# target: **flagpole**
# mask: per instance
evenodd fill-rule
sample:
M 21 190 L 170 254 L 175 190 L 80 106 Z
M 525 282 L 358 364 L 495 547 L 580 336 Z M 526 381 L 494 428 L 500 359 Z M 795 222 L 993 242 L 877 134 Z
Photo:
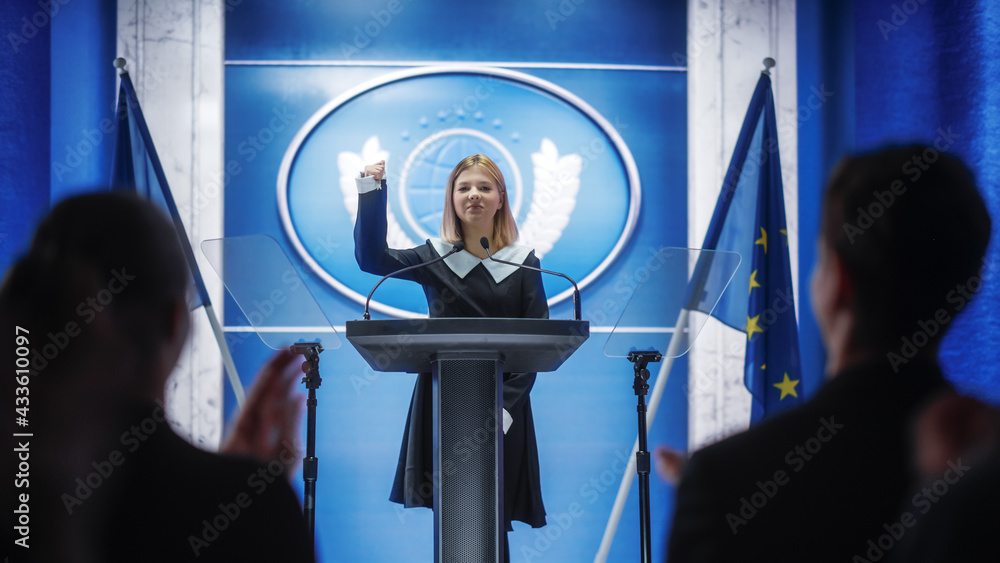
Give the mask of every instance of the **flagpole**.
M 752 139 L 752 128 L 765 110 L 770 108 L 770 120 L 773 124 L 773 100 L 768 103 L 770 94 L 770 71 L 776 64 L 774 58 L 768 57 L 763 60 L 764 69 L 753 95 L 723 182 L 722 189 L 708 228 L 699 258 L 689 282 L 685 308 L 681 310 L 675 331 L 682 330 L 687 321 L 688 311 L 696 308 L 697 297 L 704 284 L 713 259 L 712 254 L 703 251 L 715 250 L 737 186 Z M 601 545 L 595 559 L 595 563 L 603 563 L 607 558 L 611 543 L 623 510 L 635 471 L 635 453 L 638 447 L 638 439 L 633 447 L 633 454 L 626 469 Z M 676 352 L 674 344 L 679 344 L 679 339 L 672 339 L 653 392 L 647 417 L 647 426 L 651 424 Z
M 236 370 L 234 361 L 225 339 L 224 333 L 221 326 L 218 321 L 212 304 L 209 302 L 204 304 L 204 307 L 219 347 L 227 377 L 229 381 L 239 408 L 243 407 L 245 400 L 245 392 Z
M 639 440 L 637 436 L 626 468 L 598 551 L 594 559 L 595 563 L 602 563 L 606 561 L 636 472 L 636 454 L 638 450 Z M 679 338 L 688 322 L 689 309 L 681 309 L 678 316 L 673 335 L 664 358 L 651 394 L 647 409 L 646 420 L 647 426 L 651 425 L 656 415 L 658 405 L 662 397 L 669 373 L 683 339 Z

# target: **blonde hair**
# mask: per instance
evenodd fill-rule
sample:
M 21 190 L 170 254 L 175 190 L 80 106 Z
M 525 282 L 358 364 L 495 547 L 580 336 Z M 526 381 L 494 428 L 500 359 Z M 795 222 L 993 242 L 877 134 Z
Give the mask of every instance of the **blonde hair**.
M 518 236 L 518 230 L 508 202 L 506 185 L 502 174 L 496 163 L 484 154 L 474 154 L 465 158 L 457 164 L 450 174 L 447 183 L 440 236 L 443 241 L 450 243 L 454 243 L 464 239 L 461 222 L 455 211 L 453 200 L 453 194 L 456 180 L 461 173 L 471 168 L 478 166 L 493 179 L 499 192 L 501 205 L 494 217 L 492 239 L 499 247 L 493 251 L 507 246 L 515 242 Z

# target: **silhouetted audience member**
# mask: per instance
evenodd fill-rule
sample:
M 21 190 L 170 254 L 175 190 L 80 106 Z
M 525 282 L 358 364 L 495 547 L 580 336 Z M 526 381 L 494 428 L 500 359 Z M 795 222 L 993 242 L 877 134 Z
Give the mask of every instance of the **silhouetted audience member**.
M 4 367 L 30 361 L 31 375 L 6 383 L 12 395 L 30 397 L 24 403 L 27 425 L 13 430 L 32 434 L 15 440 L 14 447 L 29 451 L 30 474 L 21 485 L 4 487 L 13 505 L 26 504 L 31 523 L 7 542 L 14 558 L 27 555 L 37 561 L 308 561 L 307 536 L 300 506 L 288 480 L 300 456 L 293 437 L 302 402 L 290 398 L 296 375 L 292 353 L 277 354 L 261 372 L 225 450 L 240 455 L 221 455 L 200 450 L 177 435 L 165 418 L 164 387 L 185 344 L 189 328 L 187 292 L 190 278 L 174 226 L 152 204 L 128 194 L 91 194 L 72 198 L 56 205 L 38 227 L 27 254 L 8 271 L 0 290 L 0 325 L 8 336 L 0 351 Z M 27 534 L 27 550 L 13 543 Z M 20 353 L 15 347 L 15 334 L 22 336 Z
M 915 427 L 916 455 L 919 481 L 901 509 L 899 518 L 870 546 L 864 557 L 869 561 L 879 557 L 879 552 L 887 554 L 886 561 L 915 563 L 1000 561 L 1000 542 L 995 535 L 1000 528 L 1000 478 L 1000 411 L 976 399 L 955 394 L 946 394 L 936 400 L 919 415 Z
M 900 516 L 914 477 L 912 427 L 914 415 L 929 401 L 949 390 L 937 362 L 937 348 L 952 318 L 963 309 L 979 285 L 979 273 L 992 224 L 970 171 L 959 161 L 928 146 L 904 146 L 845 158 L 832 175 L 824 196 L 818 256 L 811 282 L 812 305 L 828 355 L 827 381 L 814 397 L 799 407 L 695 453 L 683 468 L 667 555 L 672 562 L 722 561 L 851 561 L 863 556 Z

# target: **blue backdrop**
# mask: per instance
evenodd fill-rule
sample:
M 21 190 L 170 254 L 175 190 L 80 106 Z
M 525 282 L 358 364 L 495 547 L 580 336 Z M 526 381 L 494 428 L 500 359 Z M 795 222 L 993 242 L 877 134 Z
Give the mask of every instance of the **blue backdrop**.
M 514 69 L 548 80 L 578 95 L 617 126 L 635 158 L 643 186 L 643 204 L 635 233 L 611 270 L 585 290 L 585 314 L 597 325 L 608 324 L 623 301 L 614 284 L 634 282 L 648 258 L 648 246 L 684 243 L 686 171 L 684 73 L 608 69 L 534 68 L 532 62 L 671 65 L 674 52 L 684 52 L 685 22 L 684 1 L 662 6 L 633 2 L 526 1 L 484 6 L 378 1 L 339 6 L 302 1 L 278 3 L 227 1 L 226 158 L 238 166 L 228 174 L 227 234 L 269 231 L 294 255 L 279 223 L 276 186 L 281 158 L 301 125 L 327 102 L 356 85 L 402 68 L 391 61 L 511 61 Z M 799 104 L 807 108 L 810 85 L 837 92 L 819 112 L 800 112 L 800 281 L 812 267 L 819 194 L 831 166 L 843 152 L 906 137 L 934 141 L 940 127 L 959 134 L 952 148 L 975 168 L 995 221 L 1000 209 L 995 161 L 1000 135 L 997 125 L 997 7 L 986 0 L 959 2 L 950 0 L 846 2 L 823 0 L 797 3 Z M 111 145 L 104 139 L 78 162 L 66 148 L 86 148 L 89 135 L 113 109 L 116 78 L 113 70 L 115 1 L 79 0 L 61 6 L 59 17 L 45 18 L 36 2 L 7 2 L 0 9 L 0 89 L 6 102 L 0 111 L 0 271 L 23 250 L 38 218 L 55 198 L 105 182 Z M 321 390 L 321 543 L 328 560 L 404 559 L 429 554 L 430 517 L 424 510 L 399 513 L 385 500 L 413 377 L 369 373 L 349 348 L 324 353 L 325 382 Z M 532 560 L 589 560 L 596 548 L 631 439 L 634 403 L 627 367 L 600 354 L 600 333 L 560 371 L 540 378 L 535 392 L 542 460 L 544 497 L 550 514 L 566 512 L 575 501 L 585 510 L 565 529 L 519 530 L 512 535 L 513 547 L 546 548 Z M 983 275 L 984 291 L 960 320 L 942 353 L 950 376 L 960 387 L 1000 403 L 997 296 L 997 234 Z M 685 446 L 686 414 L 680 377 L 671 381 L 651 442 Z M 359 316 L 358 307 L 308 272 L 309 282 L 334 324 Z M 230 336 L 246 384 L 269 351 L 256 338 L 233 332 Z M 808 284 L 800 284 L 803 370 L 823 366 L 807 304 Z M 636 508 L 633 494 L 611 559 L 635 559 Z M 654 481 L 654 531 L 665 530 L 672 503 L 671 492 Z M 238 146 L 253 134 L 262 148 L 252 161 Z M 286 130 L 262 134 L 285 107 Z M 335 177 L 330 179 L 331 202 L 342 206 Z M 569 316 L 566 303 L 553 309 L 554 316 Z M 351 241 L 330 239 L 330 251 Z M 661 554 L 663 539 L 654 534 L 654 549 Z M 27 29 L 22 17 L 45 23 Z
M 542 258 L 543 266 L 591 280 L 584 290 L 584 314 L 596 332 L 557 373 L 540 374 L 532 393 L 540 454 L 541 478 L 549 525 L 536 531 L 517 522 L 509 540 L 514 561 L 584 561 L 595 555 L 636 434 L 632 364 L 603 354 L 603 344 L 637 281 L 647 278 L 659 247 L 686 246 L 686 79 L 683 69 L 664 69 L 685 46 L 685 3 L 531 2 L 474 7 L 458 2 L 419 3 L 378 1 L 318 8 L 311 2 L 272 3 L 245 1 L 227 14 L 225 96 L 226 236 L 263 233 L 273 236 L 302 267 L 307 283 L 334 326 L 360 317 L 361 307 L 349 294 L 365 294 L 377 278 L 358 271 L 353 259 L 350 210 L 340 178 L 356 174 L 366 142 L 373 137 L 388 154 L 393 213 L 408 239 L 419 243 L 426 229 L 436 237 L 441 178 L 459 158 L 435 163 L 430 156 L 483 150 L 502 162 L 512 197 L 521 197 L 518 225 L 525 229 L 531 201 L 538 202 L 537 165 L 532 160 L 548 139 L 561 156 L 577 154 L 582 162 L 576 203 L 561 236 Z M 323 561 L 425 561 L 432 556 L 432 515 L 427 509 L 403 510 L 387 500 L 415 375 L 373 373 L 346 340 L 343 347 L 323 353 L 324 384 L 319 391 L 318 535 Z M 677 362 L 649 443 L 686 447 L 685 361 Z M 236 363 L 247 384 L 269 351 L 254 335 L 237 329 L 248 321 L 229 299 L 225 319 Z M 637 490 L 635 486 L 609 560 L 635 560 L 639 557 Z M 652 515 L 655 557 L 661 560 L 673 492 L 654 477 Z M 376 299 L 388 306 L 419 313 L 426 310 L 419 287 L 399 281 L 381 287 Z M 469 61 L 493 61 L 515 73 L 400 75 L 419 67 Z M 544 280 L 550 298 L 567 288 L 558 278 Z M 569 300 L 553 305 L 552 317 L 571 317 Z M 630 154 L 643 189 L 629 179 Z M 655 324 L 673 324 L 673 319 L 649 319 Z
M 890 142 L 917 140 L 949 147 L 945 150 L 962 158 L 974 170 L 993 219 L 993 236 L 981 274 L 982 291 L 957 319 L 943 344 L 941 356 L 946 373 L 958 388 L 1000 405 L 1000 345 L 996 344 L 1000 328 L 1000 315 L 996 306 L 1000 299 L 1000 172 L 996 165 L 1000 150 L 1000 90 L 996 78 L 1000 72 L 1000 5 L 985 0 L 963 1 L 921 2 L 857 2 L 855 19 L 856 63 L 856 129 L 858 149 L 866 149 Z

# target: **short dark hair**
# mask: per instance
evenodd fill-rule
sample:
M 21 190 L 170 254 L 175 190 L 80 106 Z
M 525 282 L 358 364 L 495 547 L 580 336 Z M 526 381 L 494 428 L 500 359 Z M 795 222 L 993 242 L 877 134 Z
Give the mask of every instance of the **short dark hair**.
M 867 348 L 891 349 L 929 323 L 943 310 L 950 320 L 956 313 L 957 300 L 950 300 L 951 293 L 960 284 L 974 291 L 980 284 L 980 270 L 990 236 L 991 220 L 971 172 L 959 159 L 924 144 L 891 147 L 842 159 L 832 174 L 824 196 L 821 231 L 825 243 L 840 259 L 854 288 L 856 323 L 852 344 Z M 944 335 L 946 325 L 934 334 L 926 334 L 935 343 Z
M 11 267 L 0 287 L 0 314 L 32 332 L 31 347 L 46 357 L 46 365 L 71 365 L 74 358 L 95 344 L 94 319 L 107 320 L 117 333 L 125 335 L 129 346 L 138 354 L 150 354 L 159 340 L 169 335 L 176 302 L 186 298 L 190 277 L 175 228 L 170 220 L 150 202 L 127 192 L 85 194 L 67 199 L 53 207 L 36 229 L 28 252 Z M 64 338 L 68 323 L 74 323 L 80 334 Z M 60 347 L 58 353 L 44 354 L 47 343 Z

